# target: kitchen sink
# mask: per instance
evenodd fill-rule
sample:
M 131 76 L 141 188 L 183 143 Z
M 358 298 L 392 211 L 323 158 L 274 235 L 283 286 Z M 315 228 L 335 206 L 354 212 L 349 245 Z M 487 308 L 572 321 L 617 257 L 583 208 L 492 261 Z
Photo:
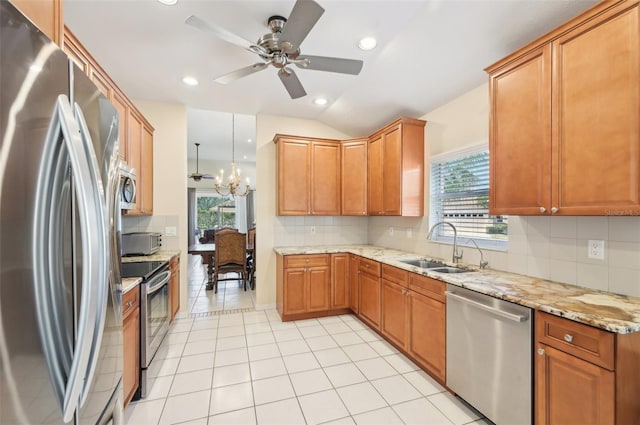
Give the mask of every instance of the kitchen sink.
M 397 260 L 400 262 L 410 265 L 426 269 L 441 268 L 447 267 L 444 263 L 419 259 L 408 259 L 406 260 Z
M 400 262 L 427 270 L 440 273 L 463 273 L 470 272 L 473 270 L 469 270 L 462 268 L 446 266 L 443 262 L 432 261 L 421 259 L 405 259 L 403 260 L 397 260 Z

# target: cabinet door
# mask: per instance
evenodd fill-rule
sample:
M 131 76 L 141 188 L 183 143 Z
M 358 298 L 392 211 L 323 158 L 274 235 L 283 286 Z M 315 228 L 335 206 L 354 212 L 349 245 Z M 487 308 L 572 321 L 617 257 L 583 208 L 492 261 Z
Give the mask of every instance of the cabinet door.
M 614 416 L 615 402 L 614 373 L 551 347 L 537 343 L 538 349 L 536 356 L 536 423 L 540 425 L 554 424 L 573 425 L 586 425 L 611 424 L 615 423 Z
M 401 126 L 399 125 L 385 132 L 383 139 L 383 179 L 382 183 L 383 189 L 383 209 L 384 215 L 401 215 L 402 183 L 402 133 Z
M 62 4 L 62 0 L 11 0 L 11 3 L 26 16 L 48 37 L 61 47 L 63 39 L 63 27 Z
M 153 183 L 154 179 L 153 170 L 153 135 L 150 129 L 143 125 L 142 131 L 141 160 L 140 159 L 141 167 L 140 179 L 142 188 L 140 201 L 141 205 L 141 212 L 146 215 L 152 215 L 153 211 Z
M 596 215 L 631 214 L 640 212 L 640 61 L 640 5 L 625 2 L 602 15 L 570 31 L 554 42 L 554 76 L 553 191 L 552 206 L 558 209 L 558 214 L 577 215 Z
M 381 305 L 380 288 L 380 278 L 361 272 L 359 275 L 360 297 L 359 302 L 359 311 L 360 317 L 364 320 L 371 326 L 377 329 L 380 327 L 380 309 Z
M 342 166 L 341 215 L 367 215 L 367 139 L 343 143 L 341 148 L 342 160 Z
M 409 326 L 408 351 L 420 365 L 427 369 L 432 375 L 438 378 L 441 382 L 445 382 L 446 372 L 446 304 L 409 290 L 409 298 L 410 302 L 409 313 L 410 321 Z
M 63 50 L 83 72 L 87 75 L 89 75 L 90 69 L 90 60 L 88 54 L 81 45 L 75 37 L 69 30 L 65 30 L 63 41 Z
M 350 293 L 349 254 L 331 254 L 331 298 L 330 309 L 348 309 L 350 306 Z
M 330 289 L 330 278 L 329 267 L 312 267 L 307 269 L 307 292 L 308 296 L 307 303 L 307 307 L 306 311 L 310 312 L 317 311 L 325 311 L 329 309 Z
M 142 192 L 144 191 L 143 184 L 143 175 L 141 165 L 142 131 L 142 123 L 139 117 L 129 108 L 129 112 L 127 120 L 128 133 L 127 142 L 128 154 L 127 152 L 128 165 L 136 170 L 137 182 L 136 208 L 132 210 L 127 210 L 127 214 L 141 214 L 141 204 Z
M 171 261 L 170 266 L 171 273 L 170 286 L 170 318 L 172 321 L 176 314 L 179 309 L 180 303 L 180 261 L 179 256 L 175 256 Z
M 408 325 L 407 308 L 407 304 L 408 298 L 406 294 L 406 290 L 401 286 L 384 279 L 381 284 L 382 288 L 382 307 L 381 330 L 383 334 L 400 347 L 404 349 L 406 345 Z
M 128 141 L 128 122 L 129 108 L 123 95 L 115 89 L 112 93 L 111 101 L 119 115 L 119 152 L 121 160 L 128 164 L 127 139 Z
M 338 143 L 328 142 L 327 143 L 314 141 L 311 145 L 311 180 L 310 184 L 311 194 L 311 214 L 316 215 L 329 215 L 333 216 L 340 215 L 340 186 L 341 182 L 340 163 L 340 146 Z
M 359 311 L 359 279 L 358 260 L 358 256 L 351 254 L 350 257 L 349 273 L 350 289 L 349 299 L 350 303 L 350 307 L 352 311 L 357 315 Z
M 124 348 L 123 359 L 123 386 L 125 405 L 131 400 L 139 385 L 139 368 L 140 362 L 139 357 L 140 347 L 139 322 L 140 324 L 139 308 L 136 307 L 123 321 L 123 344 Z
M 512 214 L 519 215 L 541 214 L 549 211 L 551 202 L 551 49 L 549 44 L 531 52 L 502 69 L 490 75 L 490 184 L 490 210 L 492 214 Z
M 92 82 L 96 85 L 103 95 L 110 99 L 111 99 L 111 95 L 112 89 L 107 77 L 106 77 L 96 69 L 93 67 L 90 68 L 89 76 Z
M 278 203 L 278 215 L 306 215 L 310 213 L 310 143 L 306 141 L 280 139 L 277 145 L 278 151 L 277 162 L 278 184 L 277 189 L 278 193 L 277 197 Z
M 370 140 L 368 144 L 368 211 L 369 215 L 382 215 L 384 211 L 383 184 L 383 136 L 381 135 L 375 138 Z
M 305 313 L 306 311 L 306 269 L 302 268 L 297 268 L 295 269 L 284 269 L 284 276 L 283 284 L 284 288 L 284 314 L 288 314 Z

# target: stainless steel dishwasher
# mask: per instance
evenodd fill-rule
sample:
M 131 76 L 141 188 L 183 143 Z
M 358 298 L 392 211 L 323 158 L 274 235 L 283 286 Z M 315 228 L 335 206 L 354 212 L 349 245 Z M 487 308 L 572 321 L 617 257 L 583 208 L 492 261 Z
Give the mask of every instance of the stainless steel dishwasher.
M 446 320 L 446 383 L 449 388 L 496 424 L 515 425 L 532 424 L 532 347 L 533 315 L 531 309 L 449 284 L 446 293 L 447 307 Z

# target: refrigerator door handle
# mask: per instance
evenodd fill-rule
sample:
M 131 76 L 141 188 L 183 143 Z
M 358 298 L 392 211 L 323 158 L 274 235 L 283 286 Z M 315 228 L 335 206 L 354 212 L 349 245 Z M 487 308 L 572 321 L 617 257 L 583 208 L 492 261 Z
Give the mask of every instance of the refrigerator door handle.
M 83 406 L 89 393 L 98 360 L 106 316 L 107 304 L 107 299 L 109 291 L 109 276 L 114 272 L 109 272 L 109 265 L 112 255 L 108 248 L 109 244 L 105 211 L 111 206 L 109 201 L 111 189 L 110 184 L 106 187 L 102 184 L 99 168 L 90 133 L 80 106 L 75 102 L 74 107 L 74 116 L 79 126 L 82 143 L 91 175 L 91 179 L 93 195 L 93 200 L 97 210 L 102 210 L 102 221 L 104 225 L 102 232 L 96 232 L 96 236 L 100 239 L 101 252 L 85 252 L 84 255 L 88 255 L 100 264 L 102 272 L 98 275 L 98 280 L 91 282 L 83 282 L 83 287 L 95 288 L 96 304 L 94 312 L 95 316 L 88 359 L 84 377 L 84 382 L 80 395 L 79 405 Z M 119 179 L 118 173 L 114 173 L 113 177 Z
M 102 200 L 104 195 L 100 177 L 96 176 L 97 164 L 96 157 L 87 148 L 76 123 L 71 106 L 66 96 L 59 96 L 58 101 L 62 127 L 71 165 L 76 197 L 78 202 L 82 257 L 84 261 L 82 271 L 82 291 L 78 322 L 78 332 L 63 404 L 63 418 L 67 423 L 72 419 L 79 404 L 83 388 L 90 383 L 86 382 L 87 372 L 92 355 L 91 351 L 98 313 L 99 291 L 90 290 L 96 285 L 104 281 L 107 274 L 106 259 L 108 253 L 106 245 L 106 218 Z

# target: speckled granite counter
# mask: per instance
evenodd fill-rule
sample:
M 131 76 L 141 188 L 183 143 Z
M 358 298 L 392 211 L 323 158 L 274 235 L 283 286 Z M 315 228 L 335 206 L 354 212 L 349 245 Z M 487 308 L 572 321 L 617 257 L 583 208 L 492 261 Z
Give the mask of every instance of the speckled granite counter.
M 622 334 L 640 331 L 640 298 L 632 297 L 549 281 L 528 276 L 492 270 L 480 270 L 476 267 L 464 265 L 464 267 L 475 271 L 471 273 L 445 274 L 430 271 L 403 263 L 397 260 L 426 257 L 417 254 L 367 245 L 340 245 L 342 246 L 284 247 L 274 247 L 275 252 L 282 255 L 337 253 L 345 252 L 354 254 L 472 290 L 495 297 L 613 332 Z M 453 264 L 438 260 L 447 264 Z
M 124 263 L 133 262 L 156 261 L 169 261 L 173 256 L 181 254 L 179 250 L 170 251 L 168 250 L 166 251 L 160 251 L 154 254 L 146 256 L 132 256 L 122 257 L 121 261 Z
M 122 281 L 122 289 L 123 295 L 131 290 L 142 281 L 142 277 L 135 277 L 133 278 L 123 278 Z

